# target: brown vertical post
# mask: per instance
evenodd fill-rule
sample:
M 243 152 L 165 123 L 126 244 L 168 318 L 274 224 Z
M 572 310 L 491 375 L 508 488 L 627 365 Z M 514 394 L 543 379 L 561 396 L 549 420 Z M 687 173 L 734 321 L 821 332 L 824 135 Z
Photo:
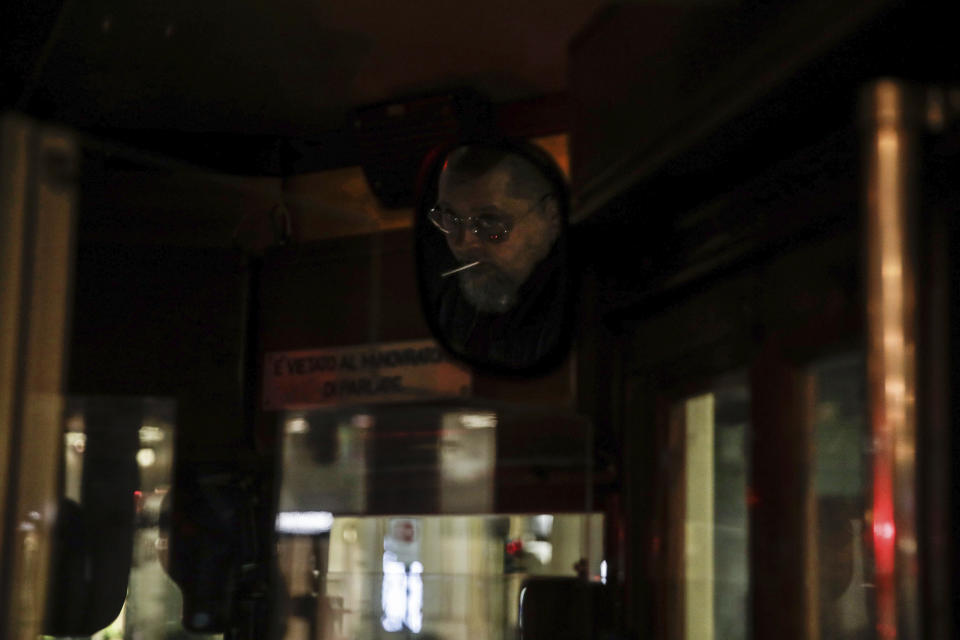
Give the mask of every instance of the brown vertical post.
M 18 640 L 33 640 L 40 633 L 45 605 L 51 533 L 56 513 L 56 502 L 63 438 L 62 411 L 74 253 L 76 148 L 70 137 L 12 114 L 0 120 L 0 637 Z
M 816 581 L 809 578 L 815 539 L 808 530 L 814 515 L 812 511 L 813 498 L 810 473 L 812 384 L 810 376 L 783 358 L 775 346 L 768 343 L 751 368 L 753 442 L 748 503 L 750 510 L 750 564 L 753 611 L 751 637 L 805 640 L 816 637 Z

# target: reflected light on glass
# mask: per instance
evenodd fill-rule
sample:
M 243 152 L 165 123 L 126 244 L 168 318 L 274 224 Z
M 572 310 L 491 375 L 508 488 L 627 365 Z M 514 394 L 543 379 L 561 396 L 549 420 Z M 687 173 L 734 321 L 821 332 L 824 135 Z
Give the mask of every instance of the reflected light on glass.
M 351 425 L 356 428 L 363 429 L 369 429 L 373 427 L 375 423 L 375 420 L 373 416 L 368 414 L 356 414 L 351 419 Z
M 871 264 L 879 263 L 880 273 L 869 275 L 868 300 L 871 339 L 877 341 L 871 352 L 870 371 L 876 395 L 872 412 L 875 449 L 873 463 L 873 531 L 878 636 L 885 638 L 896 638 L 898 627 L 910 629 L 909 600 L 897 597 L 911 592 L 909 560 L 901 568 L 897 553 L 897 537 L 912 535 L 912 509 L 908 503 L 899 504 L 894 496 L 913 480 L 914 461 L 906 455 L 897 455 L 899 449 L 914 438 L 913 417 L 909 410 L 915 382 L 910 355 L 913 348 L 910 324 L 910 292 L 913 285 L 907 216 L 909 212 L 909 138 L 901 127 L 902 105 L 894 87 L 886 86 L 874 97 L 886 117 L 877 125 L 875 154 L 872 159 L 869 200 Z M 908 615 L 899 621 L 901 610 Z
M 895 535 L 895 527 L 893 523 L 888 521 L 886 522 L 878 522 L 874 525 L 874 531 L 875 537 L 879 540 L 889 541 L 894 539 Z
M 422 580 L 423 566 L 420 561 L 413 561 L 408 570 L 403 562 L 399 561 L 393 552 L 385 551 L 383 555 L 383 578 L 381 596 L 383 613 L 381 623 L 384 630 L 390 632 L 396 632 L 405 628 L 414 633 L 418 633 L 422 630 L 423 584 Z
M 911 537 L 901 536 L 897 541 L 898 548 L 907 553 L 916 553 L 918 549 L 917 539 Z
M 873 511 L 874 517 L 873 528 L 875 563 L 878 581 L 883 584 L 892 579 L 894 569 L 895 553 L 894 543 L 896 534 L 894 522 L 893 480 L 891 462 L 881 455 L 875 461 Z
M 158 427 L 149 425 L 145 425 L 140 428 L 139 433 L 140 440 L 142 444 L 152 444 L 162 442 L 165 436 L 163 430 Z
M 422 628 L 423 584 L 421 575 L 423 572 L 423 566 L 419 561 L 414 561 L 410 566 L 410 571 L 407 583 L 407 596 L 405 624 L 410 631 L 414 633 L 419 633 Z
M 294 418 L 286 422 L 285 428 L 286 434 L 299 434 L 306 433 L 308 429 L 308 422 L 302 418 Z
M 37 528 L 37 524 L 41 519 L 41 514 L 37 511 L 30 511 L 27 515 L 27 519 L 21 521 L 18 527 L 19 530 L 25 532 L 34 532 Z M 25 540 L 23 544 L 32 546 L 37 543 L 36 542 L 35 538 L 31 537 L 29 541 Z
M 553 549 L 553 545 L 549 542 L 536 540 L 531 540 L 523 543 L 523 549 L 534 556 L 544 565 L 549 565 L 553 557 L 552 553 Z
M 540 537 L 548 537 L 551 535 L 554 521 L 554 516 L 549 514 L 543 514 L 532 517 L 532 529 L 535 534 Z
M 66 432 L 65 437 L 67 447 L 79 454 L 84 453 L 85 449 L 86 437 L 85 433 L 71 432 Z
M 324 511 L 310 511 L 304 512 L 296 511 L 278 512 L 275 525 L 276 531 L 280 533 L 300 535 L 316 535 L 329 532 L 334 522 L 334 517 L 332 513 Z
M 139 465 L 144 468 L 152 466 L 156 461 L 156 454 L 153 448 L 141 448 L 136 455 L 136 459 Z
M 602 560 L 600 566 L 600 576 L 602 584 L 606 584 L 607 580 L 608 570 L 608 565 L 606 560 Z
M 381 620 L 383 629 L 388 632 L 396 632 L 402 629 L 407 607 L 407 579 L 404 564 L 396 560 L 396 555 L 390 552 L 384 552 L 382 561 L 383 575 L 381 595 L 383 614 Z
M 460 424 L 465 428 L 469 429 L 492 428 L 496 427 L 497 421 L 496 413 L 465 413 L 460 415 Z
M 893 279 L 898 283 L 903 275 L 902 265 L 895 259 L 889 258 L 883 262 L 881 266 L 881 276 L 885 279 Z
M 527 587 L 525 586 L 520 589 L 518 600 L 519 615 L 518 626 L 521 631 L 523 630 L 523 624 L 522 624 L 524 617 L 523 613 L 524 605 L 524 601 L 527 589 Z

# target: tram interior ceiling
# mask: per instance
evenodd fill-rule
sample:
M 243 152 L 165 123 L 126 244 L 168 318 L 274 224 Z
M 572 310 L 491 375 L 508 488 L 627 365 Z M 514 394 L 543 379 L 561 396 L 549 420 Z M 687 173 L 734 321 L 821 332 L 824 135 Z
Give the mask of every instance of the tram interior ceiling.
M 493 638 L 951 638 L 960 625 L 959 503 L 958 352 L 960 71 L 949 4 L 900 0 L 771 2 L 541 2 L 307 3 L 157 4 L 15 0 L 0 7 L 0 268 L 0 569 L 0 637 L 126 637 L 315 640 L 488 637 Z M 548 160 L 563 219 L 549 258 L 563 277 L 543 331 L 519 332 L 519 343 L 548 342 L 532 356 L 481 357 L 442 329 L 443 291 L 465 292 L 492 250 L 528 215 L 551 219 L 542 199 L 510 219 L 457 210 L 439 194 L 463 140 L 514 149 L 530 142 Z M 906 105 L 920 170 L 907 179 L 904 265 L 916 267 L 915 289 L 905 289 L 903 345 L 915 365 L 916 430 L 882 431 L 886 395 L 878 399 L 875 309 L 864 157 L 877 123 L 857 112 L 878 78 L 888 78 Z M 364 349 L 437 354 L 417 377 L 311 372 L 337 394 L 271 386 L 266 365 L 282 355 L 297 363 Z M 58 198 L 59 244 L 49 246 L 30 216 Z M 63 363 L 55 389 L 36 387 L 34 358 Z M 31 474 L 50 478 L 58 493 L 32 503 Z M 58 326 L 28 322 L 57 301 L 67 310 Z M 19 458 L 41 435 L 56 451 Z M 44 147 L 51 138 L 69 139 L 73 155 Z M 475 241 L 473 257 L 457 254 L 455 238 Z M 42 352 L 62 332 L 63 354 Z

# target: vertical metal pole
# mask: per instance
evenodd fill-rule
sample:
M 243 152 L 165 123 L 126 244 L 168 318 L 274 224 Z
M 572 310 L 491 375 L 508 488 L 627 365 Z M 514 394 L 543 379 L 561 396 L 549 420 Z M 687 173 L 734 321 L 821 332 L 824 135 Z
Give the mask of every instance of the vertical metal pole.
M 864 132 L 867 323 L 868 400 L 873 441 L 872 527 L 876 593 L 877 637 L 913 640 L 919 637 L 919 596 L 917 535 L 916 434 L 916 303 L 917 299 L 916 202 L 918 152 L 917 140 L 922 124 L 917 93 L 897 81 L 880 80 L 865 88 L 861 98 L 861 122 Z

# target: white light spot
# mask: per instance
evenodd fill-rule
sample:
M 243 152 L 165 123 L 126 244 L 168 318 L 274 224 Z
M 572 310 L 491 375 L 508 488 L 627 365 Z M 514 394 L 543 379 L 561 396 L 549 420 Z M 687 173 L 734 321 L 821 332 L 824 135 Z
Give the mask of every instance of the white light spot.
M 286 434 L 299 434 L 306 433 L 308 430 L 309 424 L 304 418 L 294 418 L 286 422 Z
M 544 565 L 549 565 L 552 560 L 552 543 L 545 541 L 533 540 L 524 541 L 524 550 L 530 553 L 534 556 Z
M 895 529 L 892 523 L 888 522 L 878 522 L 874 528 L 876 536 L 885 539 L 890 540 L 894 539 Z
M 156 454 L 153 448 L 141 448 L 136 455 L 136 460 L 141 467 L 150 467 L 156 462 Z
M 79 432 L 67 432 L 65 435 L 66 445 L 76 453 L 81 454 L 85 452 L 86 437 L 85 433 Z
M 554 516 L 549 514 L 541 514 L 533 517 L 533 530 L 535 534 L 541 537 L 549 537 L 551 534 L 554 520 Z
M 468 429 L 491 428 L 496 427 L 497 421 L 496 413 L 465 413 L 460 416 L 460 422 L 463 427 Z
M 421 563 L 415 561 L 411 564 L 410 571 L 407 582 L 406 615 L 404 622 L 408 629 L 414 633 L 418 633 L 422 630 L 423 613 L 422 615 L 423 599 L 423 584 L 421 575 L 423 568 Z
M 423 584 L 422 580 L 423 566 L 420 561 L 414 561 L 410 564 L 408 572 L 404 563 L 397 560 L 397 555 L 386 550 L 383 555 L 383 578 L 381 595 L 382 607 L 381 623 L 384 630 L 390 632 L 400 631 L 405 627 L 413 633 L 418 633 L 422 630 L 423 614 Z
M 145 425 L 139 429 L 139 436 L 142 444 L 150 444 L 162 442 L 165 437 L 164 431 L 160 427 L 149 425 Z
M 407 578 L 403 563 L 396 560 L 396 555 L 390 552 L 384 552 L 382 562 L 383 573 L 381 594 L 382 608 L 382 614 L 381 621 L 383 629 L 388 632 L 396 632 L 402 629 L 407 606 L 406 598 L 407 586 Z
M 275 529 L 280 533 L 302 535 L 315 535 L 331 531 L 334 520 L 333 513 L 323 511 L 313 511 L 303 512 L 294 511 L 290 512 L 281 512 L 277 514 Z

